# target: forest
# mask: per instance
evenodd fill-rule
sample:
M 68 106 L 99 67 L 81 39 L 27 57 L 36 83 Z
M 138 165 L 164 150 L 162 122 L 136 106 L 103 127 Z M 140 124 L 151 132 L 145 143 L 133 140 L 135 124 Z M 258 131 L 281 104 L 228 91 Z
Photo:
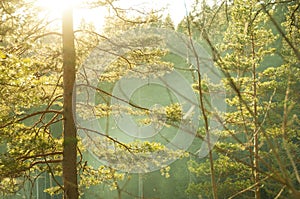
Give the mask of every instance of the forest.
M 212 199 L 300 199 L 300 190 L 300 1 L 296 0 L 175 0 L 171 1 L 105 0 L 0 0 L 0 198 L 9 199 Z

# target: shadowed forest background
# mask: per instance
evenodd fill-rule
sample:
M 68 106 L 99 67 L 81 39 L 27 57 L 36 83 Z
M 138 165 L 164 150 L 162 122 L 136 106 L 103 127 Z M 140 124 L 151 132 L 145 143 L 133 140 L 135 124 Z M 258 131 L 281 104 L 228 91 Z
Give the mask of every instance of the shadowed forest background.
M 54 199 L 58 198 L 71 199 L 83 198 L 92 199 L 108 198 L 127 199 L 172 199 L 275 198 L 300 199 L 300 97 L 299 93 L 300 79 L 300 0 L 244 0 L 196 1 L 177 25 L 164 7 L 147 9 L 131 6 L 126 8 L 126 0 L 83 0 L 72 7 L 70 2 L 65 1 L 66 6 L 56 5 L 63 12 L 58 18 L 50 15 L 45 7 L 38 6 L 34 0 L 0 0 L 0 197 L 6 199 Z M 146 80 L 158 78 L 164 83 L 165 77 L 175 71 L 183 80 L 183 88 L 177 87 L 179 93 L 172 93 L 172 85 L 162 86 L 151 82 L 134 92 L 129 100 L 115 90 L 124 78 Z M 159 31 L 153 34 L 133 34 L 129 39 L 125 36 L 137 30 L 155 30 L 165 30 L 188 37 L 188 50 L 180 54 L 173 53 L 169 48 L 157 48 L 163 43 Z M 126 136 L 117 123 L 124 116 L 132 118 L 139 128 L 153 126 L 161 131 L 150 137 L 134 132 Z M 78 23 L 78 9 L 92 10 L 100 7 L 107 12 L 104 18 L 99 12 L 99 21 L 104 21 L 103 27 L 85 19 L 84 14 Z M 168 143 L 175 139 L 179 130 L 194 138 L 186 150 L 178 146 L 168 147 Z M 202 73 L 206 63 L 211 63 L 219 72 L 217 76 L 220 82 L 215 82 Z M 178 98 L 189 89 L 197 101 L 196 105 L 189 107 Z M 226 109 L 218 110 L 213 99 L 215 95 L 224 97 Z M 85 121 L 97 121 L 102 129 L 94 128 L 91 122 L 84 126 L 78 122 L 79 118 Z M 211 149 L 202 158 L 199 149 L 204 143 Z M 196 45 L 207 52 L 205 61 L 197 54 Z M 102 69 L 89 68 L 89 63 L 104 63 L 96 66 Z M 146 137 L 142 139 L 130 139 L 131 134 Z M 88 78 L 94 75 L 97 85 L 90 83 Z M 218 123 L 218 128 L 212 128 L 210 120 Z M 103 56 L 91 57 L 92 52 L 97 52 Z

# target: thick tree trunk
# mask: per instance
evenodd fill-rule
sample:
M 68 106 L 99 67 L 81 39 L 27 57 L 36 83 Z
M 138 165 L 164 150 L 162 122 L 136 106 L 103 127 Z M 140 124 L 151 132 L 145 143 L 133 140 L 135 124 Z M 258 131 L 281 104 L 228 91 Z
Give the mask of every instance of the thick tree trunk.
M 78 199 L 79 193 L 78 195 L 77 172 L 76 166 L 77 160 L 77 146 L 76 129 L 74 120 L 73 116 L 72 101 L 73 90 L 75 79 L 75 53 L 74 40 L 73 23 L 73 19 L 72 8 L 68 8 L 70 9 L 65 10 L 63 16 L 63 75 L 64 102 L 63 108 L 64 120 L 64 132 L 63 136 L 64 140 L 63 147 L 63 164 L 62 162 L 63 170 L 64 196 L 65 199 Z

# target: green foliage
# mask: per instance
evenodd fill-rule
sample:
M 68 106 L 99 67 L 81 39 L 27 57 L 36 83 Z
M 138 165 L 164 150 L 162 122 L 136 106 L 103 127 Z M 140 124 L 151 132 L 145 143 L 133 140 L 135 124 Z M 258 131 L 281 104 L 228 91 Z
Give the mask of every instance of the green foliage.
M 91 146 L 91 150 L 85 154 L 95 153 L 96 159 L 112 163 L 118 162 L 117 169 L 130 171 L 130 165 L 135 165 L 141 171 L 149 171 L 151 166 L 161 167 L 160 171 L 145 175 L 143 180 L 146 184 L 145 193 L 154 197 L 169 198 L 186 198 L 184 188 L 189 198 L 213 198 L 211 176 L 216 176 L 218 198 L 227 198 L 233 196 L 237 198 L 253 198 L 255 162 L 258 162 L 260 178 L 259 187 L 261 191 L 261 198 L 271 198 L 278 197 L 289 198 L 299 192 L 299 127 L 299 88 L 300 77 L 299 60 L 291 47 L 298 48 L 300 41 L 299 25 L 300 21 L 299 1 L 271 1 L 237 0 L 231 3 L 227 1 L 220 5 L 209 6 L 204 2 L 196 2 L 194 9 L 178 26 L 178 30 L 188 34 L 202 43 L 208 49 L 212 48 L 212 54 L 216 65 L 224 72 L 223 83 L 226 89 L 228 111 L 219 115 L 224 128 L 213 151 L 212 158 L 215 173 L 211 174 L 211 162 L 207 159 L 200 160 L 192 152 L 186 167 L 188 153 L 180 150 L 170 150 L 163 145 L 175 136 L 171 133 L 184 119 L 183 104 L 178 103 L 171 95 L 170 102 L 148 110 L 140 107 L 116 106 L 109 103 L 112 96 L 106 95 L 97 90 L 96 105 L 90 112 L 82 109 L 82 118 L 89 119 L 94 116 L 107 128 L 99 139 L 87 138 L 79 141 L 78 158 L 78 173 L 82 198 L 88 189 L 93 191 L 101 185 L 113 193 L 125 192 L 121 197 L 133 198 L 128 192 L 137 192 L 137 176 L 126 173 L 85 159 L 83 144 Z M 62 62 L 60 36 L 47 23 L 46 19 L 36 17 L 39 11 L 31 5 L 31 1 L 14 1 L 1 1 L 0 8 L 0 187 L 0 195 L 12 194 L 26 188 L 27 182 L 31 183 L 30 191 L 40 175 L 46 175 L 55 181 L 44 190 L 51 195 L 61 194 L 63 190 L 61 185 L 62 167 L 61 163 L 63 146 L 62 134 Z M 159 37 L 151 35 L 141 35 L 137 38 L 117 38 L 120 46 L 133 47 L 138 42 L 145 44 L 123 54 L 109 64 L 98 78 L 99 82 L 98 87 L 110 94 L 116 82 L 125 76 L 145 79 L 160 76 L 175 69 L 180 61 L 170 55 L 168 51 L 154 47 L 161 42 Z M 96 34 L 93 26 L 82 21 L 79 30 L 75 32 L 77 60 L 78 67 L 100 42 L 133 28 L 144 27 L 160 27 L 174 29 L 174 25 L 169 15 L 164 19 L 154 12 L 133 18 L 120 9 L 117 16 L 108 16 L 103 35 Z M 160 138 L 160 142 L 148 141 L 138 141 L 120 142 L 112 136 L 121 132 L 111 131 L 110 118 L 117 115 L 121 111 L 133 117 L 141 125 L 155 124 L 169 130 L 155 136 Z M 205 105 L 209 106 L 209 93 L 220 85 L 214 85 L 204 78 L 200 80 L 205 99 Z M 203 140 L 205 130 L 200 126 L 197 136 Z M 199 93 L 198 80 L 190 84 Z M 284 35 L 274 26 L 273 19 L 283 31 Z M 166 163 L 178 159 L 182 159 L 170 166 Z M 258 159 L 254 154 L 255 145 L 258 149 Z M 258 135 L 259 143 L 254 143 L 255 135 Z M 202 142 L 195 140 L 194 147 Z M 264 10 L 264 4 L 272 19 Z M 131 105 L 138 100 L 130 99 Z M 167 189 L 157 189 L 161 186 Z M 169 59 L 176 60 L 169 63 Z M 211 39 L 209 44 L 207 37 Z
M 105 161 L 113 165 L 118 170 L 130 172 L 142 171 L 143 172 L 151 171 L 151 168 L 156 167 L 165 167 L 169 161 L 173 161 L 179 158 L 183 157 L 187 155 L 184 151 L 178 150 L 172 150 L 167 148 L 163 145 L 157 142 L 153 142 L 145 141 L 144 142 L 138 141 L 126 143 L 117 143 L 110 139 L 96 139 L 98 138 L 88 139 L 87 138 L 84 140 L 84 144 L 89 146 L 91 151 L 100 159 Z
M 0 63 L 0 129 L 1 133 L 0 146 L 0 189 L 1 195 L 16 192 L 25 186 L 25 182 L 31 178 L 31 172 L 36 171 L 42 173 L 49 169 L 55 168 L 57 163 L 61 160 L 61 155 L 62 147 L 60 139 L 54 139 L 50 132 L 51 123 L 59 121 L 61 119 L 59 110 L 52 110 L 51 106 L 57 104 L 54 99 L 58 99 L 56 91 L 59 92 L 57 74 L 52 61 L 45 62 L 45 57 L 41 56 L 42 53 L 51 53 L 53 49 L 44 47 L 39 49 L 40 44 L 39 36 L 44 34 L 45 25 L 36 20 L 36 8 L 29 9 L 31 3 L 20 1 L 2 1 L 0 8 L 0 13 L 2 20 L 0 24 L 1 33 L 0 36 L 1 40 L 0 49 L 1 54 Z M 34 28 L 41 31 L 33 31 Z M 44 106 L 50 104 L 48 108 Z
M 241 198 L 254 198 L 252 190 L 255 186 L 254 173 L 255 172 L 254 163 L 258 162 L 261 184 L 260 190 L 261 197 L 274 197 L 278 196 L 289 197 L 287 191 L 279 191 L 286 186 L 288 191 L 294 190 L 299 181 L 297 155 L 294 151 L 300 147 L 297 135 L 299 128 L 297 123 L 299 112 L 297 89 L 299 85 L 299 62 L 292 49 L 290 44 L 282 40 L 282 36 L 275 29 L 272 20 L 279 24 L 283 21 L 281 28 L 285 29 L 286 36 L 296 47 L 295 41 L 299 41 L 299 26 L 297 26 L 299 16 L 297 11 L 299 7 L 298 3 L 287 3 L 288 9 L 284 11 L 282 4 L 275 3 L 273 7 L 265 2 L 250 1 L 236 1 L 232 4 L 215 8 L 213 13 L 207 8 L 198 12 L 196 8 L 191 17 L 193 26 L 206 33 L 211 39 L 209 44 L 216 54 L 216 64 L 223 70 L 225 77 L 223 82 L 227 91 L 227 97 L 226 102 L 228 106 L 227 112 L 222 115 L 225 129 L 220 134 L 219 140 L 215 147 L 215 152 L 213 158 L 215 174 L 210 173 L 210 161 L 201 162 L 189 161 L 189 169 L 197 177 L 187 190 L 188 194 L 203 198 L 213 198 L 212 187 L 210 181 L 211 174 L 215 176 L 218 182 L 217 188 L 219 197 L 226 198 L 233 196 Z M 222 36 L 214 28 L 220 23 L 226 24 L 226 30 Z M 285 13 L 285 19 L 279 17 L 284 14 L 274 15 L 279 9 Z M 208 28 L 200 24 L 207 24 L 211 16 L 213 18 Z M 263 5 L 268 5 L 267 10 L 271 17 L 262 9 Z M 258 143 L 253 141 L 258 134 Z M 226 15 L 226 22 L 220 16 Z M 272 59 L 281 60 L 280 62 L 271 61 Z M 258 156 L 253 152 L 258 149 Z M 273 46 L 284 46 L 277 49 Z M 207 35 L 203 37 L 207 40 Z
M 165 110 L 167 122 L 171 123 L 174 122 L 180 122 L 183 116 L 183 113 L 181 105 L 177 103 L 173 104 L 170 104 L 172 105 L 166 107 Z
M 220 155 L 215 161 L 215 170 L 218 182 L 218 191 L 219 195 L 223 198 L 228 198 L 234 193 L 239 191 L 245 189 L 251 185 L 251 170 L 246 166 L 242 164 L 232 160 L 228 157 L 224 155 Z M 190 195 L 195 195 L 201 198 L 212 198 L 210 179 L 209 161 L 201 162 L 197 163 L 194 159 L 188 162 L 188 169 L 198 178 L 197 183 L 191 183 L 186 191 Z
M 119 181 L 120 181 L 124 180 L 125 176 L 125 174 L 123 173 L 119 173 L 115 170 L 111 168 L 109 168 L 105 166 L 101 166 L 97 169 L 96 170 L 94 169 L 90 166 L 85 166 L 82 171 L 80 175 L 80 180 L 81 178 L 80 184 L 85 188 L 89 188 L 90 186 L 97 185 L 104 183 L 109 185 L 112 190 L 118 189 L 117 188 Z
M 155 77 L 158 75 L 162 75 L 171 70 L 173 65 L 168 62 L 163 61 L 162 59 L 166 54 L 167 52 L 160 49 L 148 47 L 142 47 L 139 49 L 128 52 L 126 55 L 123 55 L 107 67 L 103 74 L 99 78 L 100 81 L 114 82 L 118 80 L 124 76 L 141 78 L 145 79 L 146 78 Z M 156 38 L 150 36 L 148 42 L 146 37 L 141 39 L 146 41 L 142 43 L 146 46 L 149 45 L 149 42 L 153 43 L 154 42 L 159 42 L 159 40 L 155 41 Z

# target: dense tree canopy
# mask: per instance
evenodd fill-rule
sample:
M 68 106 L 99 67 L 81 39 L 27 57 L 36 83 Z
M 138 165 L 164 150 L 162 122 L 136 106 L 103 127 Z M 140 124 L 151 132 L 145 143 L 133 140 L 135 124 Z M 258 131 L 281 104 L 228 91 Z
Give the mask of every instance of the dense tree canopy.
M 34 0 L 2 0 L 0 5 L 0 195 L 4 198 L 72 198 L 224 198 L 300 198 L 300 155 L 299 124 L 300 48 L 300 2 L 296 0 L 281 1 L 277 0 L 231 0 L 215 1 L 213 5 L 205 0 L 194 2 L 193 8 L 178 25 L 174 24 L 170 15 L 159 9 L 144 10 L 139 7 L 122 8 L 118 1 L 86 1 L 76 6 L 87 10 L 105 6 L 108 10 L 104 26 L 100 29 L 82 19 L 80 24 L 72 26 L 72 9 L 57 19 L 49 17 L 43 7 L 38 7 Z M 193 137 L 187 148 L 173 141 L 178 139 L 178 132 L 182 132 L 181 142 Z M 215 96 L 224 98 L 227 108 L 218 110 L 219 103 L 224 99 L 214 100 Z M 142 86 L 132 90 L 127 84 L 131 81 Z M 206 75 L 207 66 L 216 68 L 219 73 L 211 69 L 212 76 Z M 156 131 L 145 134 L 140 130 L 148 128 Z M 175 35 L 178 40 L 173 43 L 167 39 Z M 176 80 L 167 78 L 175 73 Z M 220 83 L 209 78 L 214 76 Z

